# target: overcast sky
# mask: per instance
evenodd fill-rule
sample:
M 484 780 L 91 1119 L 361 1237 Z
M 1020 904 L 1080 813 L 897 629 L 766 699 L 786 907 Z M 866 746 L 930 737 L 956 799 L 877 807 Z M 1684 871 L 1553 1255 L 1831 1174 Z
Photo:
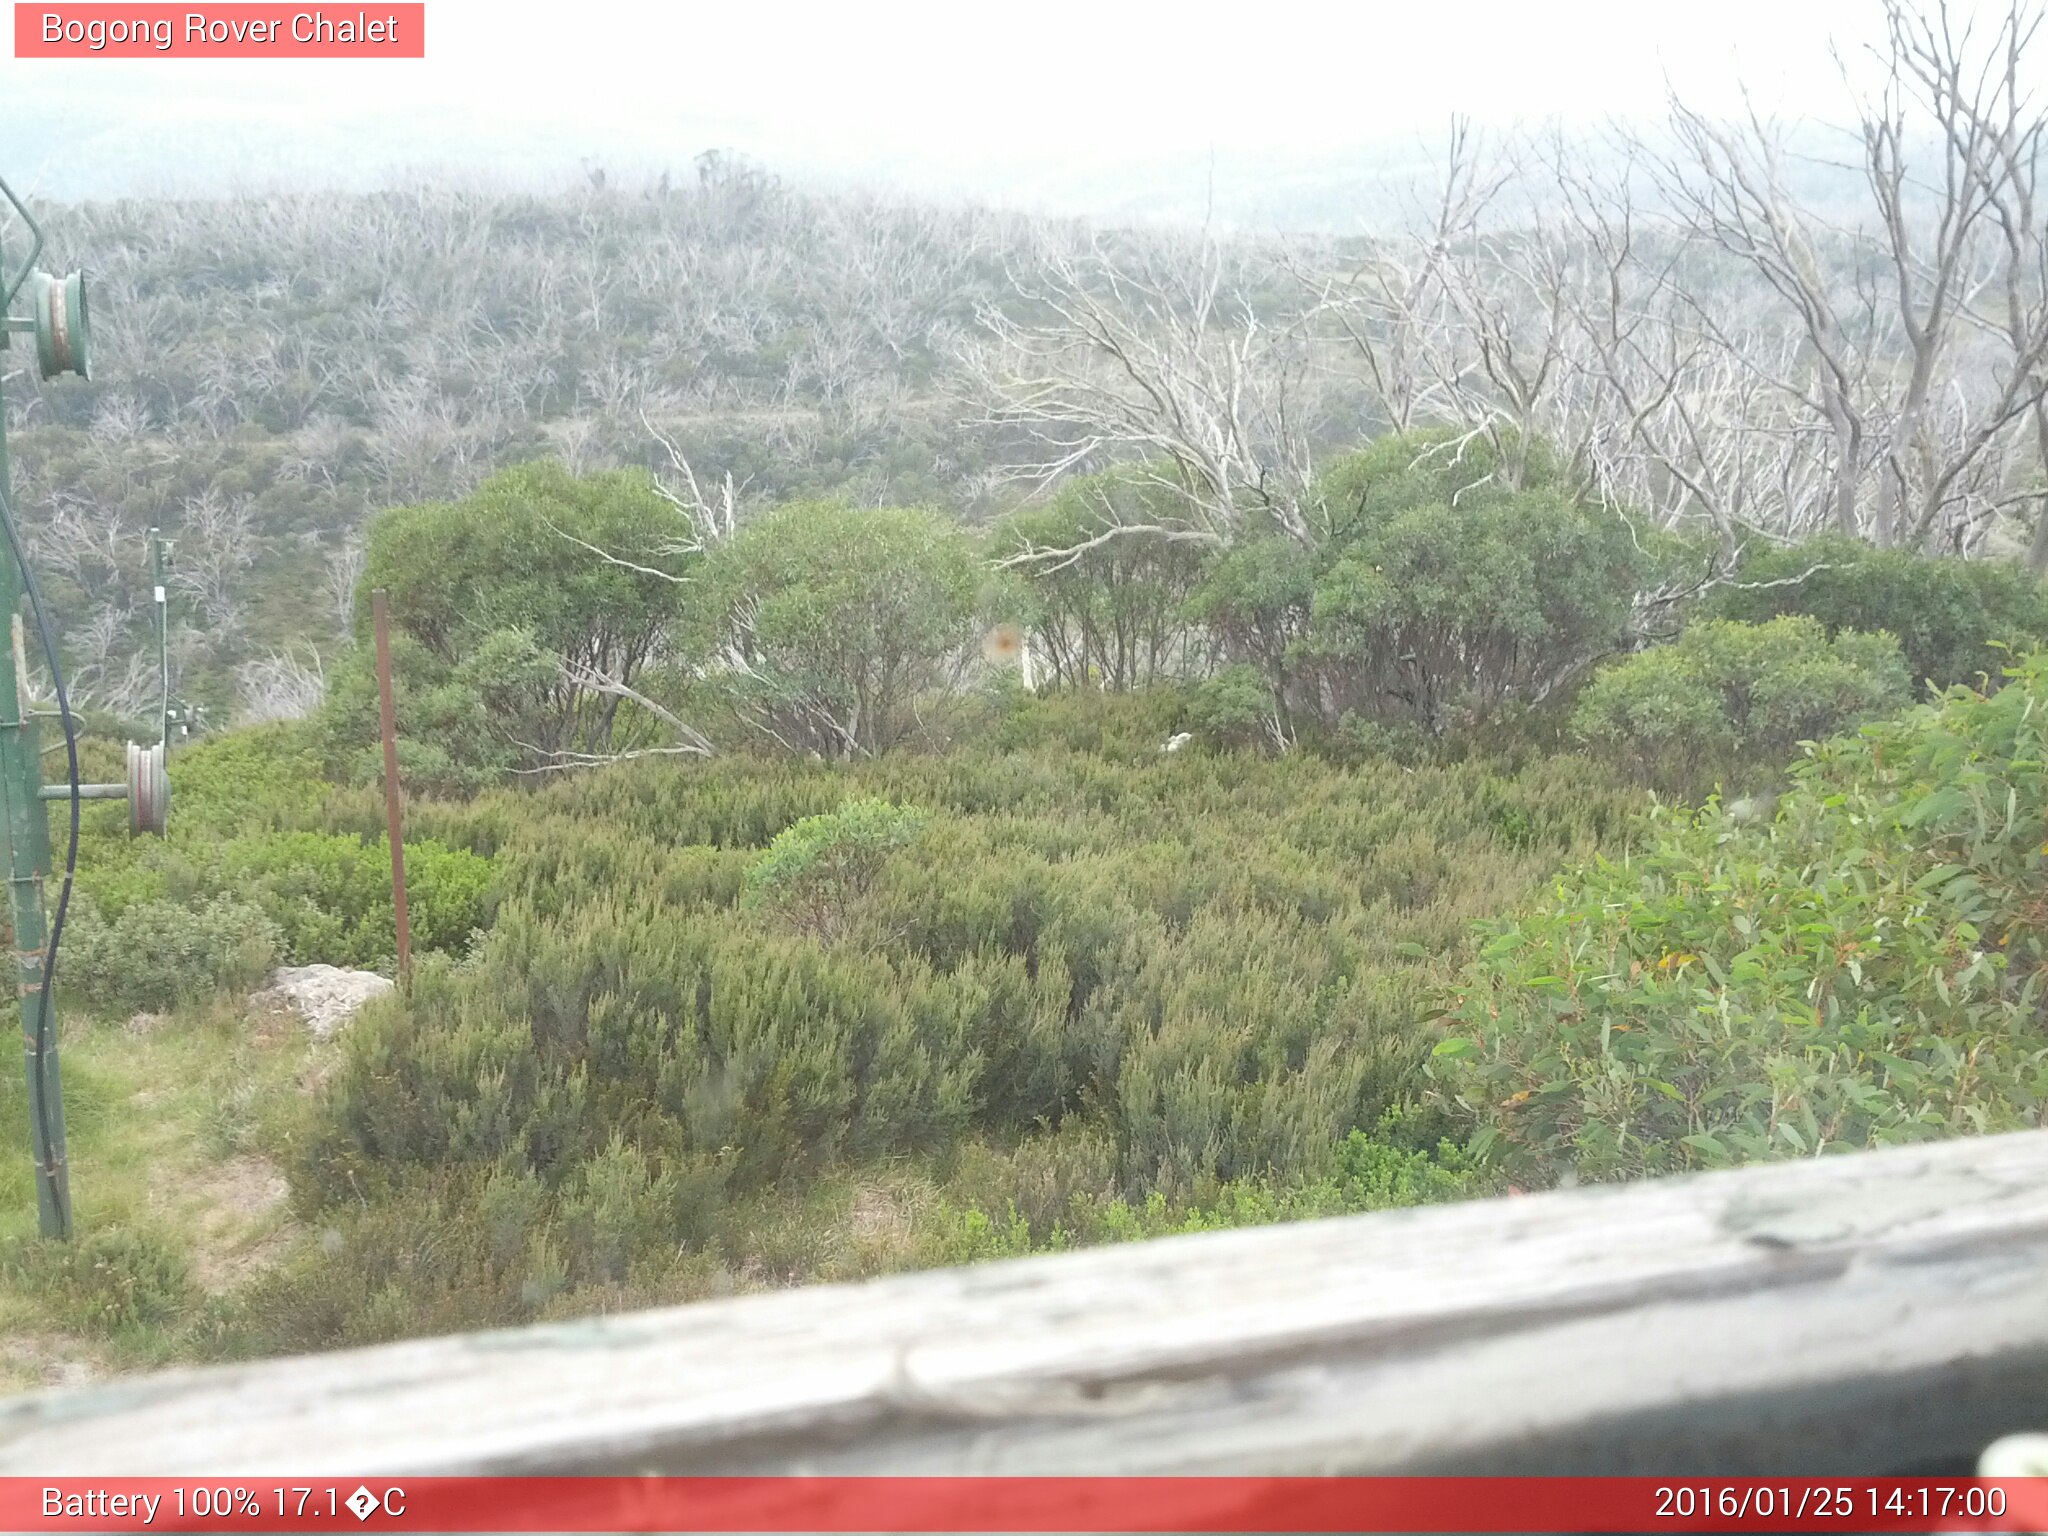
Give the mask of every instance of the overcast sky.
M 1840 117 L 1843 89 L 1830 40 L 1851 52 L 1875 35 L 1879 0 L 1337 0 L 1224 4 L 1032 0 L 1017 5 L 656 3 L 606 0 L 429 0 L 425 61 L 0 60 L 0 172 L 51 197 L 372 183 L 419 171 L 514 180 L 555 176 L 589 158 L 625 172 L 687 164 L 705 148 L 735 149 L 781 172 L 1089 213 L 1186 206 L 1202 198 L 1212 156 L 1217 186 L 1239 202 L 1288 179 L 1437 137 L 1454 111 L 1488 122 L 1656 116 L 1668 83 L 1709 109 L 1734 108 L 1743 82 L 1768 106 L 1792 116 Z

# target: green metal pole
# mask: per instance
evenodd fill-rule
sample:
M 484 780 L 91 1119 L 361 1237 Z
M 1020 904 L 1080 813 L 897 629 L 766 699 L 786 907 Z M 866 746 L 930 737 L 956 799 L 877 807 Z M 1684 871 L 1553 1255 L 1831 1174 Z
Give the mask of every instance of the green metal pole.
M 41 767 L 32 729 L 23 713 L 24 681 L 16 671 L 17 651 L 10 638 L 0 670 L 0 835 L 4 835 L 28 1087 L 31 1142 L 35 1165 L 40 1230 L 45 1237 L 69 1238 L 71 1214 L 54 1000 L 43 995 L 42 980 L 47 935 L 43 888 L 47 869 L 38 867 L 37 849 L 47 846 L 46 812 L 41 801 Z M 0 548 L 0 613 L 11 630 L 19 621 L 23 577 L 10 552 Z M 0 397 L 0 499 L 12 507 L 4 396 Z M 45 818 L 44 837 L 36 837 L 35 818 Z M 37 1051 L 40 1022 L 43 1049 Z M 0 330 L 0 348 L 8 340 Z
M 169 726 L 171 719 L 171 701 L 169 691 L 167 603 L 162 535 L 159 528 L 151 527 L 148 534 L 153 586 L 153 606 L 156 623 L 159 654 L 160 707 L 160 738 L 167 752 Z

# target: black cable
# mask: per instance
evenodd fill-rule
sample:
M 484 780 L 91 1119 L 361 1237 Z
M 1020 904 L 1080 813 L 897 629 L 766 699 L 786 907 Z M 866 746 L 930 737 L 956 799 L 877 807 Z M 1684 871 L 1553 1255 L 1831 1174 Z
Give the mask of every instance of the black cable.
M 33 1107 L 48 1162 L 38 1168 L 58 1217 L 60 1231 L 68 1236 L 71 1225 L 63 1181 L 57 1176 L 45 1071 L 50 1045 L 48 1033 L 57 957 L 75 873 L 81 830 L 81 777 L 76 734 L 57 647 L 13 517 L 8 491 L 0 486 L 0 526 L 21 577 L 50 671 L 67 750 L 70 813 L 68 846 L 64 876 L 45 949 L 33 1045 Z M 26 711 L 21 694 L 26 678 L 17 679 L 17 713 L 25 719 Z M 36 801 L 33 814 L 42 814 L 40 799 Z

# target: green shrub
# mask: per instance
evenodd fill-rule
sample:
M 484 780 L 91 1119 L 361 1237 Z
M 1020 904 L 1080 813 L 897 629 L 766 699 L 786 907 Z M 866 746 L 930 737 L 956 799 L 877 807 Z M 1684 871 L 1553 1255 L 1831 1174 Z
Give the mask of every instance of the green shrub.
M 89 806 L 84 821 L 79 872 L 60 976 L 98 1007 L 162 1009 L 225 988 L 252 986 L 273 963 L 321 963 L 388 968 L 395 951 L 388 854 L 381 839 L 382 808 L 373 793 L 361 817 L 322 772 L 316 730 L 302 723 L 281 723 L 229 732 L 178 748 L 169 759 L 174 804 L 167 839 L 131 839 L 121 807 Z M 497 895 L 487 855 L 416 835 L 406 849 L 413 942 L 422 951 L 463 949 L 488 920 Z M 491 818 L 415 802 L 411 821 L 490 847 L 497 834 Z M 336 821 L 359 825 L 365 835 L 331 830 Z
M 1772 819 L 1736 818 L 1715 804 L 1697 813 L 1663 813 L 1626 863 L 1596 861 L 1518 918 L 1487 926 L 1480 955 L 1452 990 L 1431 1068 L 1439 1104 L 1469 1111 L 1480 1128 L 1475 1143 L 1517 1180 L 1604 1179 L 2039 1124 L 2048 1098 L 2048 1035 L 2041 1027 L 2043 912 L 2048 910 L 2048 657 L 2032 657 L 1992 696 L 1963 690 L 1824 746 L 1795 769 Z
M 854 919 L 860 902 L 872 887 L 888 858 L 920 832 L 929 818 L 921 811 L 871 799 L 850 801 L 836 811 L 802 819 L 778 835 L 745 876 L 746 904 L 774 911 L 797 930 L 829 941 L 844 934 Z
M 534 1313 L 520 1293 L 526 1269 L 523 1253 L 495 1263 L 483 1225 L 465 1201 L 474 1188 L 459 1180 L 445 1187 L 416 1181 L 399 1196 L 367 1207 L 359 1202 L 325 1214 L 316 1240 L 299 1246 L 282 1264 L 259 1274 L 239 1297 L 220 1352 L 233 1356 L 267 1356 L 426 1334 L 461 1332 L 528 1321 Z
M 104 1227 L 91 1230 L 64 1244 L 20 1238 L 0 1258 L 0 1273 L 53 1309 L 69 1326 L 99 1335 L 136 1328 L 161 1327 L 184 1318 L 195 1296 L 186 1264 L 172 1248 L 150 1234 L 128 1228 Z
M 258 905 L 221 895 L 194 905 L 166 899 L 131 903 L 109 922 L 86 900 L 77 901 L 67 922 L 60 978 L 94 1006 L 117 1012 L 162 1011 L 224 991 L 246 991 L 260 984 L 281 954 L 282 936 L 278 927 Z
M 172 751 L 166 763 L 173 791 L 172 835 L 246 833 L 257 827 L 278 828 L 298 824 L 316 815 L 332 788 L 322 775 L 315 731 L 303 722 L 281 722 L 212 735 Z
M 137 905 L 198 904 L 229 897 L 260 909 L 276 930 L 280 959 L 297 965 L 316 962 L 355 967 L 389 966 L 396 954 L 388 852 L 382 841 L 312 830 L 256 832 L 232 837 L 177 836 L 170 844 L 153 844 L 97 864 L 81 875 L 79 890 L 101 917 L 116 925 Z M 460 951 L 488 920 L 494 896 L 491 861 L 476 854 L 421 837 L 406 844 L 409 911 L 415 949 Z
M 1571 488 L 1538 447 L 1518 467 L 1503 463 L 1491 447 L 1438 432 L 1390 437 L 1330 466 L 1315 489 L 1332 532 L 1319 557 L 1308 624 L 1296 652 L 1312 663 L 1325 722 L 1344 714 L 1411 725 L 1432 736 L 1495 716 L 1504 706 L 1542 701 L 1562 681 L 1615 648 L 1628 631 L 1634 598 L 1653 573 L 1657 535 Z
M 737 662 L 711 675 L 742 722 L 777 749 L 840 758 L 861 756 L 904 744 L 922 733 L 919 703 L 951 679 L 976 631 L 986 568 L 965 530 L 942 514 L 917 508 L 856 508 L 827 504 L 790 504 L 763 515 L 712 551 L 706 574 L 706 614 L 698 641 L 701 654 Z
M 310 1311 L 351 1341 L 394 1321 L 376 1298 L 417 1272 L 432 1314 L 458 1292 L 517 1316 L 530 1279 L 558 1312 L 688 1280 L 696 1263 L 803 1275 L 830 1261 L 816 1216 L 763 1216 L 849 1175 L 937 1179 L 934 1207 L 980 1211 L 987 1230 L 959 1252 L 1009 1241 L 1014 1204 L 1030 1242 L 1107 1240 L 1154 1223 L 1223 1223 L 1427 1196 L 1446 1162 L 1432 1149 L 1386 1142 L 1399 1157 L 1382 1168 L 1349 1137 L 1383 1141 L 1382 1112 L 1408 1092 L 1428 1042 L 1417 1026 L 1473 918 L 1498 909 L 1567 853 L 1622 835 L 1634 800 L 1583 759 L 1535 757 L 1509 777 L 1491 763 L 1339 767 L 1315 757 L 1157 751 L 1178 700 L 1069 698 L 1021 703 L 1036 749 L 893 756 L 850 764 L 751 760 L 628 764 L 517 796 L 494 857 L 504 895 L 491 928 L 463 967 L 421 966 L 411 1000 L 368 1012 L 344 1039 L 292 1174 L 307 1219 L 347 1223 L 428 1189 L 449 1208 L 491 1213 L 426 1277 L 380 1238 L 301 1272 Z M 785 896 L 854 915 L 860 942 L 822 945 L 792 930 Z M 902 1264 L 959 1246 L 936 1217 L 893 1250 Z
M 1542 444 L 1507 449 L 1438 429 L 1389 436 L 1332 464 L 1312 487 L 1307 529 L 1257 528 L 1209 560 L 1185 613 L 1209 632 L 1213 653 L 1256 674 L 1267 690 L 1267 730 L 1281 742 L 1348 721 L 1441 739 L 1548 700 L 1589 665 L 1626 642 L 1638 592 L 1658 579 L 1676 548 L 1671 540 L 1576 491 Z M 1241 678 L 1228 687 L 1243 719 Z
M 388 588 L 398 712 L 413 758 L 404 766 L 416 788 L 430 775 L 448 789 L 471 788 L 535 753 L 598 752 L 641 743 L 656 726 L 651 714 L 586 680 L 596 673 L 630 684 L 662 649 L 680 619 L 689 557 L 677 553 L 674 512 L 644 472 L 626 470 L 577 477 L 559 463 L 540 462 L 500 471 L 459 502 L 388 508 L 370 521 L 356 628 L 359 642 L 368 640 L 368 592 Z M 359 644 L 336 674 L 320 723 L 335 767 L 374 779 L 378 700 L 369 645 Z
M 1264 533 L 1247 536 L 1209 559 L 1200 585 L 1188 599 L 1187 614 L 1210 632 L 1215 651 L 1234 665 L 1251 666 L 1270 692 L 1270 708 L 1284 734 L 1293 735 L 1293 710 L 1300 709 L 1310 722 L 1319 717 L 1321 701 L 1313 695 L 1314 677 L 1301 648 L 1309 627 L 1318 569 L 1332 556 L 1331 548 L 1313 549 L 1284 534 Z
M 1198 685 L 1190 693 L 1187 709 L 1190 724 L 1204 740 L 1231 746 L 1271 745 L 1277 725 L 1272 693 L 1254 667 L 1241 663 L 1230 666 Z
M 678 1235 L 676 1219 L 677 1179 L 673 1173 L 657 1173 L 639 1150 L 625 1143 L 615 1134 L 606 1149 L 584 1164 L 560 1208 L 570 1261 L 569 1278 L 582 1281 L 624 1281 L 639 1254 L 675 1249 Z
M 125 805 L 87 804 L 82 817 L 77 892 L 91 899 L 110 920 L 133 902 L 167 898 L 186 899 L 214 892 L 191 866 L 210 857 L 226 839 L 307 824 L 318 817 L 332 787 L 323 779 L 311 732 L 302 723 L 285 722 L 237 730 L 176 747 L 167 760 L 173 805 L 167 839 L 130 837 Z M 87 778 L 118 778 L 123 771 L 118 754 L 110 749 L 103 767 L 84 766 Z M 52 847 L 62 850 L 68 812 L 52 803 Z M 101 744 L 88 742 L 82 744 L 88 757 Z
M 1572 721 L 1579 738 L 1657 787 L 1674 790 L 1697 789 L 1775 771 L 1803 741 L 1820 740 L 1908 702 L 1911 690 L 1897 643 L 1888 635 L 1841 630 L 1830 639 L 1815 619 L 1788 615 L 1757 625 L 1721 620 L 1698 620 L 1675 641 L 1604 668 L 1582 692 Z
M 1160 1189 L 1132 1199 L 1103 1188 L 1084 1151 L 1078 1167 L 1066 1166 L 1076 1139 L 1063 1133 L 1024 1143 L 1011 1157 L 954 1178 L 947 1187 L 956 1197 L 940 1203 L 925 1220 L 923 1259 L 935 1263 L 960 1264 L 1064 1248 L 1436 1203 L 1486 1193 L 1486 1180 L 1467 1151 L 1447 1141 L 1430 1150 L 1400 1145 L 1401 1115 L 1390 1111 L 1371 1132 L 1354 1129 L 1335 1146 L 1330 1174 L 1306 1183 L 1270 1177 L 1240 1178 L 1215 1185 L 1195 1199 L 1175 1199 Z
M 396 957 L 389 851 L 384 844 L 310 830 L 232 840 L 223 846 L 217 869 L 208 872 L 223 888 L 244 892 L 280 925 L 287 957 L 294 963 L 320 962 L 355 967 L 387 965 Z M 491 872 L 490 860 L 422 838 L 405 844 L 408 914 L 415 948 L 460 951 L 488 918 Z
M 1070 688 L 1037 695 L 1019 693 L 1010 699 L 990 735 L 989 748 L 1004 753 L 1068 752 L 1120 757 L 1133 762 L 1149 757 L 1186 724 L 1187 696 L 1178 689 L 1161 687 L 1134 693 L 1110 693 L 1090 688 Z
M 1203 572 L 1202 546 L 1161 532 L 1139 531 L 1110 535 L 1108 530 L 1166 528 L 1185 513 L 1186 499 L 1175 490 L 1170 466 L 1125 467 L 1067 480 L 1048 504 L 1011 513 L 991 530 L 990 557 L 1009 563 L 1028 595 L 1035 664 L 1047 684 L 1124 692 L 1186 674 L 1205 652 L 1201 630 L 1189 627 L 1182 610 Z M 1078 550 L 1078 555 L 1035 561 L 1023 558 L 1035 552 Z
M 1805 614 L 1819 621 L 1831 635 L 1843 630 L 1886 631 L 1898 638 L 1914 688 L 1929 681 L 1938 689 L 1988 676 L 1995 686 L 2007 661 L 2005 646 L 2028 647 L 2048 640 L 2048 593 L 2017 561 L 1933 558 L 1900 550 L 1882 550 L 1841 535 L 1827 535 L 1790 547 L 1765 546 L 1747 556 L 1737 574 L 1737 584 L 1718 589 L 1707 603 L 1710 616 L 1758 622 L 1783 614 Z

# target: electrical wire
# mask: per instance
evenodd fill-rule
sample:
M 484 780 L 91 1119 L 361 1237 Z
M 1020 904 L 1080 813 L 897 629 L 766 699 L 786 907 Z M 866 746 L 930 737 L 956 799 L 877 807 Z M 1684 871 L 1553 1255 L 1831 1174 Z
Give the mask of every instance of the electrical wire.
M 0 485 L 0 527 L 22 580 L 51 676 L 66 743 L 70 813 L 68 846 L 63 879 L 45 948 L 33 1043 L 33 1107 L 47 1160 L 38 1169 L 58 1218 L 59 1231 L 68 1236 L 71 1224 L 64 1183 L 54 1165 L 55 1148 L 45 1069 L 50 1049 L 49 1028 L 57 959 L 75 874 L 81 831 L 81 776 L 76 732 L 57 647 L 47 620 L 38 585 L 27 560 L 6 487 Z M 19 690 L 25 679 L 17 679 L 17 712 L 26 717 Z M 42 814 L 39 799 L 34 814 Z

